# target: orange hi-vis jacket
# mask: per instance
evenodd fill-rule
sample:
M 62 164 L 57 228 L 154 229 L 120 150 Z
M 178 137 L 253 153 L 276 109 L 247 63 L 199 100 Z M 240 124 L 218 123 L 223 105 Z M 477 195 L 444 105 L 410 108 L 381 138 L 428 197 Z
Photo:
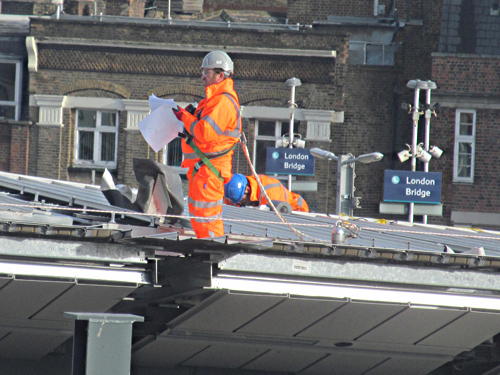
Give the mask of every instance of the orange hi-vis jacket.
M 232 175 L 232 166 L 233 146 L 240 141 L 241 127 L 241 121 L 238 96 L 234 90 L 232 79 L 227 78 L 222 81 L 205 88 L 206 97 L 199 103 L 194 116 L 186 116 L 182 118 L 186 130 L 192 137 L 192 142 L 204 153 L 221 176 L 224 181 L 218 178 L 210 168 L 202 163 L 200 157 L 184 138 L 182 142 L 182 149 L 184 157 L 181 167 L 188 167 L 188 206 L 190 215 L 196 217 L 191 219 L 192 226 L 198 238 L 217 237 L 224 235 L 224 228 L 222 218 L 222 205 L 224 197 L 224 182 L 228 182 Z
M 261 182 L 269 197 L 275 206 L 282 202 L 286 202 L 290 204 L 292 210 L 296 211 L 309 212 L 309 207 L 306 201 L 298 194 L 290 191 L 286 188 L 283 185 L 278 179 L 264 175 L 259 175 Z M 249 200 L 252 202 L 258 202 L 258 205 L 267 205 L 268 201 L 265 196 L 261 191 L 254 176 L 246 176 L 251 189 Z
M 232 150 L 224 154 L 229 149 L 239 142 L 241 131 L 241 123 L 238 97 L 233 87 L 233 79 L 227 78 L 220 83 L 211 85 L 205 88 L 206 97 L 199 103 L 195 113 L 196 119 L 192 122 L 188 123 L 184 122 L 186 131 L 192 136 L 195 144 L 207 157 L 212 158 L 211 162 L 220 172 L 225 181 L 228 182 L 232 176 L 231 170 Z M 200 161 L 199 157 L 193 149 L 187 144 L 186 139 L 182 139 L 182 150 L 184 157 L 181 167 L 193 168 L 196 163 Z M 216 157 L 221 154 L 223 156 Z

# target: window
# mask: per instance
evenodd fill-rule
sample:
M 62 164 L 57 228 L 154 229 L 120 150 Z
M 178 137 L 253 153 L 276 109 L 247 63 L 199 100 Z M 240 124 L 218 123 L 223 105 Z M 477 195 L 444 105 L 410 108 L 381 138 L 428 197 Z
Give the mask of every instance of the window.
M 476 111 L 472 110 L 456 110 L 455 127 L 454 161 L 453 181 L 457 182 L 473 182 L 474 174 L 475 150 Z
M 277 147 L 277 142 L 283 135 L 288 134 L 289 128 L 289 123 L 285 122 L 269 120 L 256 120 L 255 131 L 255 138 L 253 154 L 253 163 L 256 169 L 257 173 L 265 174 L 266 152 L 267 147 Z M 298 123 L 294 123 L 294 129 L 298 129 Z
M 490 15 L 493 16 L 499 16 L 500 14 L 500 0 L 492 0 L 490 11 Z
M 118 114 L 113 112 L 94 110 L 85 110 L 77 109 L 76 138 L 75 144 L 76 148 L 76 164 L 83 165 L 113 168 L 116 168 L 118 125 Z
M 395 45 L 360 41 L 350 41 L 349 48 L 349 63 L 355 65 L 355 64 L 362 65 L 394 65 Z
M 22 73 L 21 66 L 21 62 L 19 61 L 4 59 L 0 59 L 0 119 L 7 119 L 20 120 L 21 106 L 21 78 Z
M 169 143 L 169 144 L 165 146 L 164 151 L 164 158 L 165 164 L 169 166 L 180 167 L 183 157 L 181 146 L 181 138 L 176 138 Z

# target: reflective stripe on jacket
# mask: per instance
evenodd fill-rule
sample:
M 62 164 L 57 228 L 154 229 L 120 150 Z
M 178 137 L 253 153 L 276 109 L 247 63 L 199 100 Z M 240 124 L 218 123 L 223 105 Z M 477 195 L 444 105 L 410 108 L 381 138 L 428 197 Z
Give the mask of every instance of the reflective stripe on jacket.
M 278 179 L 264 175 L 259 175 L 260 180 L 266 191 L 269 197 L 275 206 L 282 202 L 286 202 L 290 204 L 292 210 L 297 211 L 309 212 L 309 208 L 306 201 L 298 194 L 290 191 L 284 187 L 282 183 Z M 252 191 L 249 198 L 251 202 L 258 202 L 258 205 L 266 205 L 268 202 L 265 196 L 261 191 L 254 176 L 246 176 Z
M 233 79 L 227 78 L 219 83 L 211 85 L 205 88 L 206 97 L 199 104 L 195 113 L 197 119 L 190 123 L 184 123 L 186 131 L 193 136 L 193 140 L 196 145 L 207 157 L 212 158 L 211 162 L 221 173 L 226 181 L 231 177 L 231 165 L 233 150 L 227 152 L 235 143 L 239 142 L 241 131 L 241 121 L 238 97 L 233 87 Z M 184 159 L 182 163 L 182 167 L 193 168 L 200 159 L 193 149 L 187 143 L 183 138 L 182 143 L 182 150 L 184 155 Z

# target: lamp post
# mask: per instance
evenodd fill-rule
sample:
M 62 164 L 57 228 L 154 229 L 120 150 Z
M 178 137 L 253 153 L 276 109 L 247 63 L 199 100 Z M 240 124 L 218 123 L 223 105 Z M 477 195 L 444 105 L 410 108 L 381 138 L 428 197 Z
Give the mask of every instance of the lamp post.
M 336 203 L 336 215 L 342 214 L 352 216 L 356 198 L 354 197 L 355 185 L 354 187 L 355 171 L 355 162 L 360 162 L 366 164 L 379 161 L 383 158 L 383 154 L 379 152 L 375 152 L 367 154 L 363 154 L 356 157 L 351 154 L 342 155 L 338 156 L 331 152 L 318 148 L 311 148 L 310 153 L 317 158 L 337 161 L 337 180 Z
M 408 150 L 401 151 L 398 155 L 402 163 L 411 157 L 411 172 L 416 171 L 416 158 L 420 159 L 424 164 L 424 171 L 428 173 L 429 167 L 429 162 L 432 156 L 439 158 L 443 151 L 436 146 L 430 146 L 430 121 L 433 111 L 430 106 L 431 94 L 431 90 L 438 88 L 435 82 L 428 80 L 427 82 L 417 79 L 408 81 L 407 87 L 414 90 L 414 103 L 411 111 L 413 128 L 412 137 L 412 143 Z M 425 118 L 425 128 L 424 143 L 417 144 L 418 128 L 418 123 L 421 113 L 419 110 L 420 90 L 426 90 L 426 101 L 424 114 Z M 409 223 L 413 225 L 414 215 L 414 201 L 409 204 Z M 423 223 L 427 224 L 427 215 L 423 215 Z
M 431 106 L 431 90 L 438 88 L 435 82 L 429 80 L 425 83 L 427 83 L 427 87 L 425 88 L 426 92 L 425 110 L 424 114 L 425 122 L 424 145 L 425 151 L 430 152 L 430 120 L 433 113 Z M 424 171 L 427 172 L 429 171 L 429 160 L 424 162 Z M 427 224 L 427 215 L 424 215 L 422 219 L 423 224 Z
M 297 106 L 295 102 L 295 87 L 301 86 L 301 82 L 299 78 L 292 77 L 285 82 L 286 86 L 291 87 L 291 95 L 289 103 L 290 113 L 289 136 L 289 143 L 288 147 L 293 149 L 294 141 L 294 116 L 295 110 Z M 292 176 L 291 173 L 288 177 L 288 190 L 292 192 Z

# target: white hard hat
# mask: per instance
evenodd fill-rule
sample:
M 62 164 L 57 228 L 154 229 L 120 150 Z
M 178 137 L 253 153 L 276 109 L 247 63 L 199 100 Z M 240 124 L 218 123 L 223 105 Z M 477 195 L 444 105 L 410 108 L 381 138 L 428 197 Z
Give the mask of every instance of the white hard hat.
M 218 68 L 229 74 L 233 73 L 233 62 L 229 56 L 224 51 L 216 50 L 208 53 L 204 58 L 202 62 L 201 68 L 214 69 Z

